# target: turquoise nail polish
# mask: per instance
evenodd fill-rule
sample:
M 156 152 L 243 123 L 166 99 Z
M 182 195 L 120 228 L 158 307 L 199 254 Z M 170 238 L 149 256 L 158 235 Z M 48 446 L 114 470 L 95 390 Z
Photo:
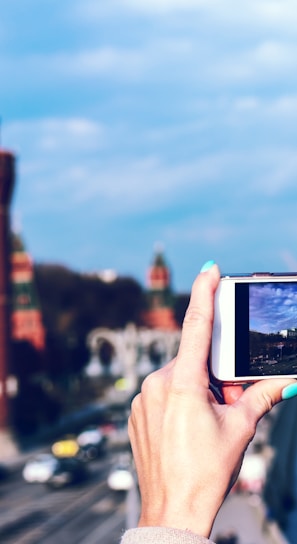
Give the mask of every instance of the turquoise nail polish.
M 202 267 L 200 271 L 201 272 L 205 272 L 209 270 L 215 263 L 213 260 L 210 260 L 206 262 Z
M 297 396 L 297 383 L 293 383 L 285 387 L 282 392 L 282 399 L 284 400 L 289 399 L 293 397 Z

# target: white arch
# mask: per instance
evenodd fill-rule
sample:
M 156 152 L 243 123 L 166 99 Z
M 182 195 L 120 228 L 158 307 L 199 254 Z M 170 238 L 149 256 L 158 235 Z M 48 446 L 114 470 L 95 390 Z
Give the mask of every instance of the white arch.
M 120 365 L 117 363 L 123 359 L 123 346 L 120 340 L 120 338 L 117 332 L 106 328 L 97 328 L 92 330 L 87 337 L 87 345 L 90 350 L 91 354 L 91 359 L 95 360 L 99 366 L 100 372 L 101 374 L 103 371 L 103 366 L 99 356 L 100 350 L 101 345 L 105 342 L 109 343 L 113 349 L 113 358 L 110 365 L 109 372 L 114 375 L 121 374 L 121 368 L 116 368 Z
M 110 368 L 111 375 L 125 376 L 131 384 L 131 390 L 136 385 L 137 377 L 151 372 L 154 368 L 152 361 L 149 360 L 149 352 L 150 346 L 156 342 L 160 344 L 161 348 L 162 356 L 161 364 L 168 362 L 176 355 L 178 346 L 180 341 L 181 331 L 168 331 L 157 329 L 147 329 L 143 328 L 137 329 L 134 324 L 128 324 L 125 329 L 115 330 L 104 328 L 97 328 L 91 331 L 87 337 L 87 345 L 91 353 L 91 357 L 97 357 L 98 364 L 102 366 L 99 357 L 99 351 L 101 343 L 107 341 L 113 348 L 115 356 Z

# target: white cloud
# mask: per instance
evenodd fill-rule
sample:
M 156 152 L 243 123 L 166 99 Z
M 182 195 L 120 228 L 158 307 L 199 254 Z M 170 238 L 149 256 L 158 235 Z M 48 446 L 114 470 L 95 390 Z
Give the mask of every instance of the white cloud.
M 65 154 L 70 151 L 73 153 L 85 151 L 91 152 L 100 149 L 105 145 L 106 139 L 106 128 L 101 124 L 85 118 L 76 117 L 68 118 L 50 118 L 12 122 L 6 125 L 5 130 L 6 141 L 13 141 L 18 150 L 24 150 L 28 149 L 30 155 L 34 149 L 35 154 L 46 153 L 52 153 Z
M 270 196 L 275 196 L 283 194 L 283 193 L 288 194 L 288 190 L 296 186 L 297 161 L 296 148 L 292 147 L 293 148 L 282 149 L 280 148 L 262 149 L 258 156 L 258 164 L 261 164 L 259 170 L 259 174 L 256 173 L 252 184 L 252 188 L 255 192 L 255 194 L 260 193 Z
M 134 0 L 122 0 L 118 3 L 126 7 L 139 11 L 143 11 L 146 13 L 154 13 L 161 14 L 178 11 L 196 11 L 206 6 L 210 3 L 214 3 L 206 0 L 140 0 L 142 1 Z
M 125 159 L 113 155 L 111 159 L 102 160 L 100 156 L 88 156 L 79 145 L 81 138 L 79 129 L 77 138 L 72 141 L 72 149 L 61 147 L 61 153 L 55 154 L 51 144 L 49 150 L 47 134 L 41 136 L 42 151 L 34 157 L 34 151 L 22 156 L 20 167 L 20 176 L 23 190 L 27 194 L 23 206 L 32 211 L 44 209 L 53 211 L 64 207 L 74 210 L 89 203 L 92 207 L 97 202 L 105 215 L 125 216 L 132 213 L 138 214 L 140 209 L 145 213 L 170 207 L 174 202 L 190 203 L 192 199 L 197 199 L 197 204 L 203 201 L 216 203 L 221 197 L 231 209 L 264 197 L 275 198 L 286 193 L 295 187 L 297 165 L 296 150 L 292 148 L 282 148 L 251 149 L 246 151 L 220 152 L 202 155 L 194 160 L 171 163 L 157 156 Z M 221 230 L 214 227 L 208 234 L 209 240 L 217 239 Z M 60 136 L 67 137 L 67 131 Z M 92 137 L 92 129 L 88 136 Z
M 47 62 L 49 69 L 54 73 L 58 73 L 62 78 L 66 76 L 93 77 L 106 77 L 110 80 L 128 82 L 132 84 L 140 79 L 151 82 L 157 80 L 160 76 L 164 79 L 172 79 L 171 67 L 173 63 L 175 69 L 179 67 L 184 69 L 185 64 L 190 69 L 192 55 L 198 52 L 193 42 L 187 37 L 175 38 L 167 37 L 156 37 L 140 44 L 128 47 L 112 46 L 103 46 L 98 48 L 82 50 L 68 54 L 62 53 L 49 57 Z
M 241 81 L 262 81 L 266 84 L 270 81 L 276 81 L 279 85 L 279 78 L 284 77 L 297 71 L 297 44 L 289 44 L 282 42 L 261 42 L 255 47 L 240 50 L 232 54 L 222 52 L 221 56 L 217 60 L 210 64 L 209 73 L 213 80 L 219 80 L 224 83 L 229 84 Z
M 287 35 L 287 27 L 278 30 L 277 34 L 265 31 L 269 12 L 273 21 L 281 13 L 292 5 L 288 0 L 282 9 L 280 2 L 251 1 L 243 6 L 227 0 L 223 3 L 217 0 L 210 1 L 186 0 L 109 0 L 108 4 L 111 16 L 119 15 L 118 9 L 125 8 L 122 18 L 123 33 L 104 33 L 104 38 L 98 38 L 87 41 L 85 47 L 83 39 L 78 40 L 78 46 L 46 48 L 44 53 L 38 52 L 8 57 L 3 55 L 0 59 L 2 75 L 6 82 L 6 86 L 19 86 L 24 90 L 32 88 L 56 88 L 66 83 L 70 85 L 73 79 L 81 87 L 88 78 L 129 83 L 142 82 L 177 81 L 179 85 L 188 84 L 193 87 L 198 84 L 200 89 L 210 84 L 218 89 L 220 85 L 232 87 L 238 83 L 255 82 L 262 82 L 266 85 L 271 81 L 278 85 L 288 77 L 295 79 L 297 71 L 297 46 L 295 37 L 290 39 Z M 170 17 L 166 18 L 166 24 L 143 33 L 138 29 L 137 39 L 129 38 L 135 36 L 135 21 L 130 21 L 129 11 L 146 10 L 158 11 L 194 10 L 198 12 L 193 16 L 187 12 L 184 20 L 185 25 L 169 24 Z M 101 3 L 90 0 L 79 4 L 82 13 L 93 12 L 87 24 L 96 23 L 96 9 L 101 10 Z M 260 34 L 252 32 L 250 39 L 246 39 L 246 32 L 241 36 L 240 27 L 241 23 L 248 27 L 260 26 Z M 222 28 L 230 35 L 232 41 L 222 40 Z M 203 10 L 203 22 L 200 21 L 199 10 Z M 287 19 L 285 24 L 291 24 L 291 18 Z M 211 39 L 207 39 L 207 28 Z
M 225 115 L 229 115 L 229 119 L 233 119 L 239 115 L 239 121 L 243 128 L 245 120 L 250 126 L 254 124 L 255 130 L 261 120 L 269 130 L 282 130 L 286 131 L 289 138 L 289 128 L 294 130 L 296 125 L 297 109 L 297 95 L 281 95 L 275 98 L 269 98 L 261 96 L 242 96 L 237 98 L 229 104 L 224 104 Z M 223 114 L 221 109 L 221 116 Z
M 198 0 L 114 0 L 109 0 L 108 4 L 99 3 L 94 0 L 84 0 L 81 4 L 77 3 L 76 10 L 77 15 L 93 18 L 99 18 L 120 13 L 138 13 L 148 15 L 160 15 L 173 13 L 183 11 L 195 11 L 199 10 L 203 7 L 209 7 L 210 4 L 216 4 L 216 1 Z
M 261 23 L 269 25 L 273 24 L 280 28 L 282 25 L 289 26 L 296 24 L 297 18 L 297 13 L 295 0 L 254 0 L 249 3 L 251 7 L 251 12 L 258 16 L 261 22 Z M 237 7 L 240 9 L 240 6 Z
M 120 160 L 114 164 L 109 164 L 103 172 L 100 168 L 92 178 L 89 174 L 89 183 L 77 187 L 76 198 L 77 202 L 87 201 L 96 198 L 104 199 L 115 209 L 127 213 L 141 209 L 148 209 L 164 203 L 172 201 L 183 187 L 193 183 L 196 179 L 197 171 L 196 165 L 186 164 L 171 166 L 164 164 L 156 157 L 146 157 L 146 158 L 127 161 Z M 197 180 L 197 184 L 206 183 L 202 176 L 211 177 L 211 165 L 204 165 L 203 174 L 201 166 L 200 175 L 200 180 Z M 123 210 L 123 202 L 125 202 L 125 206 Z
M 144 157 L 140 159 L 132 158 L 128 160 L 119 159 L 107 164 L 103 169 L 98 165 L 93 174 L 86 172 L 85 177 L 88 183 L 79 183 L 72 195 L 76 203 L 98 200 L 106 202 L 112 211 L 121 214 L 138 213 L 140 209 L 147 211 L 149 210 L 162 209 L 181 199 L 188 201 L 189 195 L 199 195 L 199 191 L 212 194 L 213 188 L 221 185 L 223 179 L 228 177 L 235 162 L 241 162 L 241 157 L 228 153 L 213 153 L 191 161 L 176 163 L 169 163 L 156 156 Z M 225 182 L 227 187 L 232 186 L 235 194 L 237 192 L 236 183 L 233 178 Z
M 90 160 L 82 155 L 59 156 L 54 162 L 51 155 L 45 154 L 37 159 L 24 157 L 20 166 L 20 176 L 23 190 L 26 194 L 26 201 L 23 201 L 23 206 L 32 213 L 43 209 L 48 211 L 66 208 L 74 210 L 89 203 L 92 207 L 96 201 L 105 215 L 125 216 L 131 213 L 138 214 L 140 210 L 146 212 L 170 206 L 178 198 L 184 198 L 185 191 L 195 194 L 202 188 L 206 189 L 219 182 L 228 164 L 229 158 L 223 155 L 203 157 L 194 162 L 171 165 L 165 163 L 157 157 L 148 157 L 126 160 L 114 158 L 109 162 L 103 165 L 99 158 Z
M 210 213 L 207 218 L 207 223 L 205 220 L 205 215 L 198 213 L 195 217 L 186 218 L 184 221 L 175 222 L 167 226 L 164 230 L 164 237 L 168 240 L 179 243 L 180 241 L 194 244 L 203 241 L 203 244 L 208 244 L 212 247 L 226 243 L 230 238 L 234 236 L 234 229 L 232 225 L 226 225 L 226 219 L 221 217 L 219 213 Z
M 281 96 L 277 99 L 273 101 L 267 101 L 268 105 L 268 107 L 272 112 L 277 113 L 283 115 L 289 115 L 289 116 L 297 114 L 297 95 L 284 95 L 286 96 Z
M 295 30 L 297 19 L 297 13 L 295 0 L 251 0 L 245 4 L 239 3 L 234 0 L 200 0 L 111 0 L 107 3 L 98 2 L 95 0 L 85 0 L 77 3 L 75 12 L 76 16 L 89 18 L 94 21 L 99 18 L 109 16 L 113 17 L 118 14 L 140 14 L 160 17 L 183 13 L 202 13 L 204 17 L 208 17 L 208 22 L 219 22 L 223 24 L 241 25 L 245 27 L 250 26 L 254 29 L 260 26 L 264 28 L 276 28 L 279 30 L 285 28 Z
M 259 269 L 269 253 L 273 262 L 293 261 L 296 229 L 296 187 L 297 47 L 296 35 L 297 11 L 294 0 L 251 0 L 243 4 L 229 0 L 67 0 L 63 3 L 52 2 L 53 19 L 46 25 L 46 10 L 38 26 L 30 26 L 38 0 L 29 0 L 25 14 L 16 13 L 8 1 L 0 21 L 1 67 L 0 100 L 4 122 L 3 143 L 18 153 L 18 172 L 14 207 L 20 210 L 24 229 L 45 256 L 47 245 L 62 255 L 73 244 L 73 263 L 79 246 L 92 248 L 96 262 L 99 237 L 102 263 L 108 253 L 125 253 L 125 264 L 132 238 L 139 240 L 139 260 L 147 239 L 166 238 L 176 248 L 178 267 L 190 268 L 194 250 L 214 248 L 231 270 L 230 261 Z M 117 249 L 119 238 L 127 240 Z M 279 252 L 284 246 L 288 254 Z
M 96 49 L 82 51 L 75 53 L 57 55 L 51 62 L 53 69 L 57 69 L 61 74 L 75 75 L 79 74 L 83 76 L 106 75 L 112 76 L 112 79 L 132 79 L 144 70 L 142 52 L 135 49 L 128 49 L 112 47 L 104 47 Z
M 257 71 L 262 72 L 264 71 L 264 75 L 274 74 L 279 75 L 290 72 L 290 70 L 296 69 L 297 63 L 296 57 L 297 53 L 297 47 L 296 43 L 289 43 L 285 41 L 264 41 L 248 53 L 247 58 L 247 63 L 252 65 Z
M 259 109 L 261 106 L 261 102 L 259 98 L 254 96 L 243 96 L 239 98 L 236 98 L 234 102 L 234 109 L 242 112 L 246 112 L 249 114 L 254 111 Z
M 164 55 L 168 56 L 172 52 L 164 50 L 161 43 L 155 46 L 145 45 L 141 47 L 132 47 L 128 48 L 112 46 L 104 46 L 95 48 L 74 50 L 67 52 L 62 50 L 58 52 L 39 54 L 31 54 L 20 58 L 0 59 L 0 63 L 2 67 L 2 73 L 8 81 L 13 80 L 15 84 L 21 85 L 23 89 L 41 87 L 57 87 L 57 81 L 59 86 L 65 81 L 71 86 L 71 80 L 75 79 L 81 85 L 88 78 L 107 78 L 112 81 L 125 81 L 132 83 L 142 77 L 149 78 L 148 72 L 157 61 L 162 64 L 164 63 Z M 27 76 L 25 80 L 23 74 Z M 184 41 L 182 47 L 184 48 Z

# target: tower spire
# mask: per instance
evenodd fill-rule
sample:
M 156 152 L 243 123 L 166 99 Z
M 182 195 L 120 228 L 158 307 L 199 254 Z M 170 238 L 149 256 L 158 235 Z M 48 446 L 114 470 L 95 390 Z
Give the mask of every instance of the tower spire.
M 171 278 L 170 271 L 165 259 L 163 252 L 163 247 L 159 243 L 155 248 L 155 253 L 152 265 L 149 267 L 147 277 L 147 301 L 148 307 L 144 317 L 146 325 L 150 328 L 157 328 L 167 330 L 176 330 L 178 326 L 175 320 L 173 308 L 173 295 L 171 287 Z

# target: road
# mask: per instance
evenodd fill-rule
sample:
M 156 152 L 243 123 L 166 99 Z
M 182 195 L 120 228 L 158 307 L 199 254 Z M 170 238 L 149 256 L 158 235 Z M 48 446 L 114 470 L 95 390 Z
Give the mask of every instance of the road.
M 58 490 L 49 490 L 41 484 L 28 484 L 23 479 L 20 467 L 8 480 L 0 482 L 0 544 L 118 544 L 124 529 L 136 526 L 139 512 L 139 498 L 136 486 L 127 494 L 117 493 L 110 490 L 107 484 L 107 476 L 111 467 L 128 445 L 126 428 L 116 433 L 116 442 L 110 442 L 105 456 L 88 464 L 89 473 L 86 481 L 78 485 Z M 266 523 L 261 501 L 259 497 L 233 493 L 228 497 L 220 511 L 213 528 L 212 538 L 216 539 L 220 535 L 232 530 L 239 536 L 239 544 L 288 544 L 275 525 Z M 256 438 L 259 443 L 265 443 L 271 421 L 264 417 L 257 429 Z M 252 449 L 253 443 L 248 447 Z
M 89 476 L 85 482 L 78 485 L 58 490 L 49 490 L 41 484 L 27 484 L 22 478 L 20 470 L 13 474 L 9 481 L 0 483 L 0 538 L 1 544 L 57 544 L 61 543 L 82 544 L 92 544 L 104 542 L 104 544 L 117 544 L 131 514 L 131 501 L 127 501 L 126 494 L 117 493 L 110 490 L 107 485 L 106 478 L 111 466 L 115 460 L 117 454 L 111 452 L 104 459 L 96 460 L 89 464 Z M 129 513 L 126 505 L 129 504 Z
M 27 484 L 22 478 L 21 470 L 16 471 L 9 480 L 0 484 L 0 544 L 119 544 L 122 533 L 127 528 L 136 526 L 139 507 L 139 499 L 136 487 L 127 494 L 117 493 L 110 490 L 107 484 L 107 476 L 119 453 L 113 452 L 108 453 L 103 459 L 93 461 L 89 465 L 89 477 L 84 483 L 59 490 L 49 490 L 41 484 Z M 239 538 L 239 544 L 288 544 L 275 527 L 267 526 L 259 497 L 233 493 L 228 497 L 219 513 L 214 526 L 212 535 L 214 539 L 230 531 L 235 531 Z

